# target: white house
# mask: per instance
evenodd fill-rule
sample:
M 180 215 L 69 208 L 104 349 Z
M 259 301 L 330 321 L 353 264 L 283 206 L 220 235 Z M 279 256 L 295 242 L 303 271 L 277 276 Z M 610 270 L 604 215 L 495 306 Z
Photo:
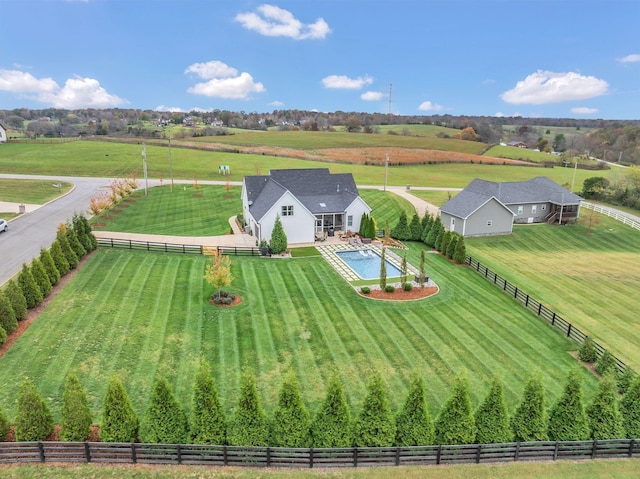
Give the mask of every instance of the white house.
M 0 124 L 0 143 L 6 143 L 7 139 L 7 131 L 5 126 L 1 123 Z
M 353 176 L 349 173 L 343 174 L 331 174 L 327 168 L 310 169 L 271 170 L 268 176 L 246 176 L 243 181 L 242 194 L 243 214 L 248 231 L 259 241 L 270 240 L 276 217 L 280 217 L 289 244 L 314 242 L 318 234 L 333 234 L 337 231 L 358 231 L 363 213 L 370 214 L 371 209 L 359 195 Z

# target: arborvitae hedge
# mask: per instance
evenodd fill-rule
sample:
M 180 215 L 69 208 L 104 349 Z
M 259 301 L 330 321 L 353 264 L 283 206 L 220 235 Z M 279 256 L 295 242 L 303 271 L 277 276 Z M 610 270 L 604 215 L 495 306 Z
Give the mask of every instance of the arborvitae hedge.
M 502 443 L 509 442 L 513 436 L 510 426 L 508 414 L 504 398 L 503 387 L 500 381 L 494 379 L 491 385 L 490 390 L 484 401 L 477 410 L 475 414 L 475 424 L 477 429 L 476 438 L 476 442 L 479 444 Z
M 220 401 L 217 389 L 208 364 L 204 359 L 201 359 L 199 368 L 195 378 L 191 425 L 191 442 L 195 444 L 225 444 L 226 438 L 226 418 L 224 410 Z
M 276 218 L 271 237 L 270 242 L 270 247 L 273 254 L 280 254 L 285 252 L 287 248 L 288 242 L 284 229 L 281 222 L 279 214 Z
M 52 289 L 52 285 L 43 264 L 42 263 L 39 258 L 33 258 L 31 265 L 31 270 L 33 277 L 41 292 L 44 299 L 49 295 Z
M 41 441 L 47 438 L 54 430 L 54 424 L 52 415 L 50 409 L 33 384 L 29 379 L 25 379 L 22 383 L 20 388 L 18 400 L 18 410 L 15 428 L 16 440 L 22 442 L 24 441 L 28 442 Z
M 597 360 L 597 350 L 594 341 L 589 337 L 587 337 L 580 347 L 578 354 L 580 360 L 585 362 L 592 363 Z
M 67 224 L 66 235 L 68 240 L 71 247 L 76 255 L 79 262 L 82 258 L 86 255 L 87 251 L 79 240 L 77 235 L 74 229 Z
M 435 248 L 437 238 L 439 234 L 442 227 L 441 219 L 438 215 L 433 221 L 430 229 L 424 241 L 426 245 L 432 248 Z
M 433 220 L 430 214 L 427 211 L 423 217 L 421 221 L 421 230 L 422 228 L 421 234 L 420 241 L 425 242 L 427 236 L 430 230 L 433 223 Z
M 617 375 L 617 385 L 619 394 L 625 394 L 630 386 L 636 375 L 632 369 L 627 365 L 622 372 Z
M 55 239 L 51 246 L 50 252 L 56 268 L 59 272 L 60 277 L 64 276 L 71 270 L 70 265 L 62 249 L 61 242 L 57 239 Z
M 139 421 L 133 409 L 125 388 L 119 378 L 111 376 L 103 404 L 102 419 L 100 426 L 100 439 L 105 442 L 135 442 L 138 438 Z
M 15 315 L 17 321 L 21 321 L 25 319 L 27 315 L 27 303 L 21 288 L 15 280 L 10 280 L 7 284 L 6 288 L 4 291 L 10 303 Z
M 435 241 L 434 247 L 437 251 L 441 251 L 442 249 L 442 245 L 445 237 L 445 233 L 446 233 L 443 227 L 441 226 L 437 234 Z
M 458 236 L 456 244 L 456 247 L 454 252 L 453 259 L 456 264 L 464 264 L 466 260 L 466 247 L 464 241 L 464 236 Z
M 589 424 L 592 438 L 597 440 L 604 439 L 614 439 L 624 437 L 622 418 L 618 408 L 617 387 L 615 377 L 608 373 L 602 380 L 599 385 L 599 389 L 596 395 L 586 412 L 589 419 Z
M 435 424 L 436 444 L 470 444 L 474 442 L 476 435 L 476 428 L 471 405 L 468 383 L 465 375 L 461 375 L 456 378 L 452 394 L 440 411 Z
M 30 268 L 25 264 L 23 263 L 22 269 L 18 276 L 18 283 L 22 291 L 26 301 L 27 307 L 29 309 L 33 308 L 41 304 L 44 298 L 41 291 L 34 278 Z
M 77 235 L 79 240 L 87 253 L 92 251 L 97 248 L 97 241 L 95 237 L 92 232 L 91 227 L 88 220 L 83 216 L 78 214 L 74 214 L 72 221 L 73 228 Z
M 143 418 L 140 429 L 140 435 L 142 442 L 151 443 L 185 444 L 187 441 L 189 429 L 186 416 L 182 407 L 176 399 L 172 392 L 168 382 L 164 377 L 158 377 L 155 382 L 148 405 Z
M 548 439 L 547 431 L 548 423 L 545 406 L 545 393 L 542 384 L 539 371 L 533 375 L 524 388 L 522 399 L 514 414 L 511 419 L 511 427 L 515 441 L 529 442 L 532 441 L 544 441 Z
M 394 444 L 396 432 L 396 428 L 395 419 L 389 405 L 387 393 L 381 377 L 379 373 L 374 373 L 368 383 L 367 388 L 367 394 L 364 400 L 361 412 L 355 422 L 354 427 L 354 445 L 361 447 L 388 447 Z
M 4 292 L 0 289 L 0 326 L 4 329 L 6 333 L 10 333 L 14 331 L 18 326 L 18 322 L 17 320 L 9 299 Z
M 459 236 L 458 235 L 454 233 L 450 233 L 450 238 L 449 242 L 447 246 L 446 256 L 450 259 L 453 259 L 457 245 Z
M 58 230 L 56 238 L 60 245 L 62 252 L 68 263 L 71 270 L 76 268 L 78 264 L 78 257 L 70 244 L 69 239 L 66 233 L 66 226 L 62 224 Z
M 1 408 L 0 410 L 0 441 L 3 441 L 8 433 L 10 429 L 10 424 L 3 410 Z
M 396 435 L 395 444 L 399 446 L 409 446 L 430 445 L 434 443 L 435 437 L 435 431 L 432 417 L 429 412 L 426 400 L 424 381 L 420 375 L 414 375 L 411 382 L 408 394 L 403 407 L 396 417 Z
M 7 333 L 3 327 L 1 325 L 0 327 L 0 345 L 3 345 L 6 341 L 7 337 Z
M 549 416 L 548 436 L 551 441 L 575 441 L 586 440 L 590 438 L 589 424 L 583 403 L 581 381 L 578 370 L 574 369 L 569 374 L 562 394 L 558 400 L 551 409 Z
M 392 237 L 399 240 L 407 240 L 411 239 L 411 234 L 409 228 L 407 217 L 406 213 L 403 210 L 400 214 L 398 222 L 395 228 L 392 229 Z
M 327 389 L 326 396 L 311 425 L 311 434 L 313 447 L 320 448 L 333 448 L 350 447 L 352 443 L 351 425 L 350 412 L 345 397 L 343 386 L 335 373 L 331 378 Z
M 442 254 L 446 256 L 448 246 L 451 240 L 452 234 L 451 232 L 445 230 L 442 239 L 439 250 Z
M 419 217 L 417 213 L 413 215 L 411 222 L 409 226 L 410 234 L 410 239 L 414 241 L 420 241 L 422 234 L 422 224 Z
M 604 375 L 608 373 L 618 374 L 617 366 L 615 358 L 607 349 L 604 352 L 596 362 L 594 368 L 599 374 Z
M 60 437 L 61 441 L 80 442 L 86 440 L 90 434 L 91 430 L 92 419 L 85 392 L 82 388 L 76 375 L 74 374 L 68 374 L 65 381 L 65 387 L 63 395 L 62 418 Z
M 54 286 L 59 282 L 60 278 L 60 274 L 50 253 L 50 251 L 44 248 L 41 248 L 40 255 L 40 260 L 42 263 L 52 286 Z
M 640 376 L 637 375 L 622 398 L 620 408 L 622 415 L 624 431 L 627 438 L 640 438 Z
M 376 235 L 376 222 L 373 216 L 370 216 L 367 225 L 364 236 L 371 239 L 375 239 Z
M 294 375 L 290 372 L 286 376 L 283 381 L 280 391 L 277 406 L 274 412 L 271 424 L 270 439 L 270 446 L 281 447 L 302 448 L 311 446 L 310 430 L 311 420 L 310 415 L 303 402 L 300 392 L 298 383 Z
M 255 378 L 252 373 L 246 372 L 242 375 L 241 381 L 240 394 L 238 404 L 227 432 L 227 440 L 230 445 L 255 446 L 267 446 L 269 433 L 267 421 L 265 413 L 261 406 L 256 385 Z

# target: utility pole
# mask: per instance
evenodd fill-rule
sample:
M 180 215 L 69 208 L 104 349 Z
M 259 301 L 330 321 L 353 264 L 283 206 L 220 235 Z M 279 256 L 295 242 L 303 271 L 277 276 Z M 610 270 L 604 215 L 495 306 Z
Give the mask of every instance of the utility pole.
M 384 183 L 384 187 L 383 191 L 387 192 L 386 191 L 387 183 L 388 167 L 389 161 L 389 157 L 388 153 L 386 153 L 385 162 L 385 166 Z
M 170 191 L 173 191 L 174 182 L 173 179 L 172 165 L 171 146 L 171 137 L 169 137 L 168 140 L 168 154 L 169 162 L 170 176 L 171 186 Z
M 142 158 L 143 156 L 143 171 L 145 182 L 145 196 L 148 196 L 148 187 L 147 166 L 146 143 L 145 145 L 143 142 Z

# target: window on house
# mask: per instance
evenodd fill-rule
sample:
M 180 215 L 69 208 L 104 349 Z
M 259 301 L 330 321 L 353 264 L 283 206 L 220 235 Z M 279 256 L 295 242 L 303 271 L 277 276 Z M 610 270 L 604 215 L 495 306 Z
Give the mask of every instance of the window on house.
M 537 212 L 537 205 L 532 205 L 531 209 L 531 213 L 534 214 L 538 213 Z
M 488 220 L 487 221 L 487 227 L 491 227 L 492 225 L 492 220 L 490 219 Z
M 282 212 L 281 216 L 293 216 L 293 205 L 284 205 L 286 206 L 282 206 Z
M 517 213 L 519 215 L 523 213 L 523 206 L 518 206 Z
M 353 217 L 352 215 L 348 215 L 347 218 L 347 226 L 349 227 L 353 226 Z
M 546 204 L 542 204 L 544 205 L 541 205 L 541 210 L 544 211 L 546 210 Z

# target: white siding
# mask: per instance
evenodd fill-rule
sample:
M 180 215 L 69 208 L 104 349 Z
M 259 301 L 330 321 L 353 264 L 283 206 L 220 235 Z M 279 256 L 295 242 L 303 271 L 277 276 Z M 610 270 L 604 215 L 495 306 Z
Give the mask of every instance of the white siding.
M 315 216 L 310 213 L 288 190 L 261 219 L 261 229 L 260 233 L 262 237 L 258 240 L 264 239 L 268 242 L 270 239 L 277 215 L 279 215 L 289 244 L 297 243 L 314 242 L 315 238 Z M 282 206 L 293 206 L 294 214 L 291 216 L 281 216 Z
M 360 228 L 360 223 L 363 213 L 371 214 L 371 209 L 362 198 L 358 197 L 348 206 L 345 212 L 347 216 L 352 215 L 353 217 L 353 223 L 351 227 L 346 227 L 346 217 L 345 220 L 345 227 L 352 231 L 357 233 Z

